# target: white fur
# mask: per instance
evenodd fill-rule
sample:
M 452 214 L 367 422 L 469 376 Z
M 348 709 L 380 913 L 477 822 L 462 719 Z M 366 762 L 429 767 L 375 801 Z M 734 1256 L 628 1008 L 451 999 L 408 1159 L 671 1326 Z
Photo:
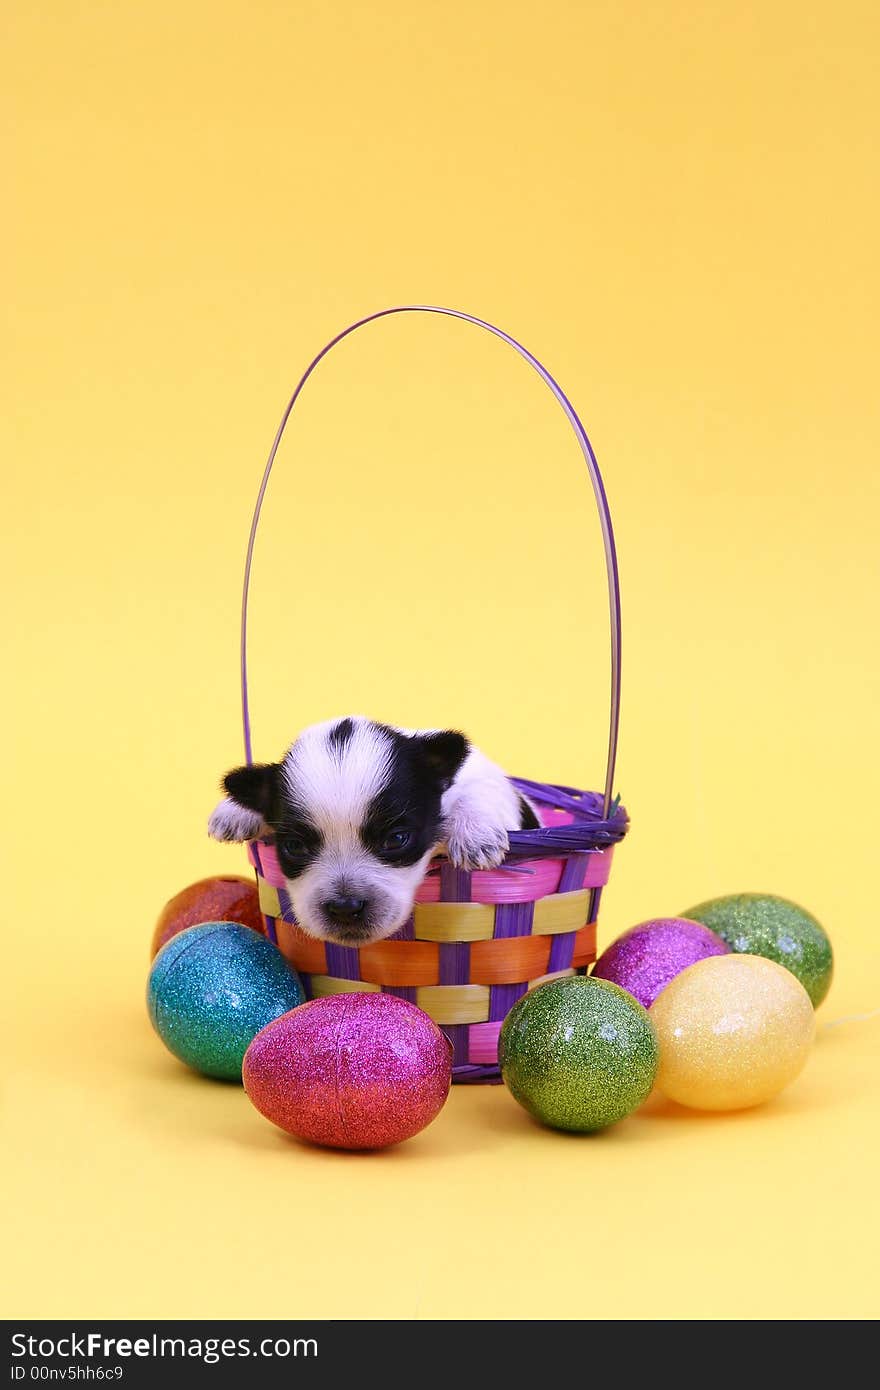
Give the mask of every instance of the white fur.
M 258 814 L 226 797 L 217 806 L 209 819 L 208 826 L 209 835 L 218 840 L 228 842 L 241 842 L 258 838 L 268 833 L 268 828 Z
M 375 859 L 361 841 L 359 831 L 371 801 L 386 787 L 391 769 L 392 746 L 384 732 L 363 716 L 352 717 L 354 728 L 350 740 L 338 750 L 328 745 L 326 738 L 338 719 L 309 727 L 297 740 L 285 758 L 282 772 L 291 795 L 306 808 L 309 817 L 323 835 L 323 848 L 314 863 L 287 884 L 298 923 L 306 933 L 321 938 L 330 934 L 321 906 L 328 898 L 342 894 L 370 900 L 374 916 L 382 923 L 370 934 L 373 941 L 391 935 L 403 925 L 412 910 L 414 895 L 430 861 L 432 850 L 413 866 L 388 866 Z
M 352 717 L 353 732 L 348 742 L 338 750 L 327 743 L 328 734 L 340 720 L 331 720 L 311 726 L 301 734 L 288 752 L 283 763 L 283 776 L 290 794 L 304 805 L 310 818 L 325 837 L 341 835 L 357 836 L 358 828 L 365 817 L 369 804 L 387 785 L 393 748 L 381 729 L 363 716 Z
M 502 769 L 477 749 L 472 747 L 452 784 L 443 797 L 441 804 L 446 849 L 452 864 L 467 869 L 492 869 L 500 864 L 509 848 L 508 831 L 519 827 L 521 812 L 519 795 Z

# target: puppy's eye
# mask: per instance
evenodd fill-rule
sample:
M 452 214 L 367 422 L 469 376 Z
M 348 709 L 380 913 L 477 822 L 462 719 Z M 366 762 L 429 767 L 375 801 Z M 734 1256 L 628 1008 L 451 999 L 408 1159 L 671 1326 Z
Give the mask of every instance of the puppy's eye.
M 305 841 L 302 837 L 293 835 L 288 835 L 278 841 L 278 848 L 287 856 L 291 858 L 298 858 L 303 856 L 308 853 L 308 847 Z
M 383 851 L 389 852 L 402 850 L 408 847 L 412 841 L 412 834 L 408 830 L 402 829 L 397 829 L 387 834 L 383 840 L 381 847 Z

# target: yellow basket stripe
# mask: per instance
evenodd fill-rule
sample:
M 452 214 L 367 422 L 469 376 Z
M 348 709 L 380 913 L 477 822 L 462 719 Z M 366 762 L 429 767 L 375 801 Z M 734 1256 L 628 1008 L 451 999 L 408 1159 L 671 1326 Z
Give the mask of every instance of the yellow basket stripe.
M 277 918 L 281 916 L 281 908 L 277 889 L 266 880 L 258 877 L 258 892 L 261 911 L 267 916 Z
M 426 903 L 416 905 L 414 911 L 414 934 L 416 939 L 440 942 L 459 942 L 485 940 L 493 938 L 495 913 L 493 904 L 465 903 Z
M 489 986 L 466 984 L 462 985 L 443 985 L 421 986 L 416 989 L 416 1004 L 427 1013 L 437 1024 L 469 1024 L 489 1021 L 490 991 Z
M 555 980 L 572 976 L 576 973 L 574 967 L 543 975 L 533 980 L 528 983 L 528 991 L 534 989 L 541 985 Z
M 314 997 L 322 997 L 328 995 L 350 992 L 380 992 L 380 986 L 376 984 L 367 982 L 313 974 L 310 981 L 311 992 Z
M 552 935 L 577 930 L 584 926 L 587 920 L 589 899 L 590 895 L 589 890 L 584 889 L 548 896 L 535 902 L 532 935 Z

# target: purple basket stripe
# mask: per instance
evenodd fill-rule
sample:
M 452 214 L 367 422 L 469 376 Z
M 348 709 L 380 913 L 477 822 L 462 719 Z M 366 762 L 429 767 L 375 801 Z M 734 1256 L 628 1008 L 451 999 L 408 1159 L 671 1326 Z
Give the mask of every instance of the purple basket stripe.
M 502 1021 L 513 1006 L 527 991 L 527 982 L 522 983 L 506 984 L 491 986 L 490 991 L 489 1017 L 491 1021 Z
M 601 886 L 593 889 L 590 897 L 588 917 L 588 922 L 596 922 L 603 890 Z
M 588 856 L 584 854 L 575 854 L 567 857 L 561 876 L 557 892 L 577 891 L 583 887 L 588 865 Z
M 500 1084 L 502 1079 L 498 1065 L 487 1065 L 469 1064 L 460 1066 L 453 1066 L 453 1084 Z
M 264 877 L 259 851 L 259 847 L 257 841 L 250 841 L 247 847 L 248 856 L 259 877 Z
M 327 965 L 327 972 L 329 976 L 354 981 L 360 980 L 360 955 L 357 948 L 342 946 L 327 942 L 325 946 Z
M 470 943 L 439 943 L 439 984 L 446 985 L 466 984 L 470 982 Z
M 264 915 L 263 919 L 266 927 L 266 933 L 268 938 L 274 945 L 278 946 L 277 935 L 276 922 L 274 918 Z
M 452 1045 L 453 1051 L 453 1067 L 468 1066 L 469 1025 L 463 1025 L 444 1025 L 441 1030 Z
M 553 935 L 551 944 L 546 973 L 549 974 L 571 968 L 576 939 L 576 932 Z
M 276 888 L 282 919 L 289 923 L 295 923 L 295 914 L 293 908 L 292 901 L 288 892 L 282 888 Z
M 409 917 L 402 927 L 389 938 L 389 940 L 415 940 L 414 925 L 414 914 L 411 913 Z
M 307 999 L 311 1000 L 313 996 L 311 983 L 312 979 L 312 974 L 308 972 L 297 971 Z
M 412 986 L 382 986 L 382 992 L 407 1001 L 416 1005 L 416 987 Z
M 494 939 L 525 936 L 531 934 L 534 916 L 534 901 L 497 904 L 495 910 Z
M 471 902 L 471 875 L 468 871 L 456 868 L 447 861 L 443 861 L 440 866 L 440 900 L 448 902 Z

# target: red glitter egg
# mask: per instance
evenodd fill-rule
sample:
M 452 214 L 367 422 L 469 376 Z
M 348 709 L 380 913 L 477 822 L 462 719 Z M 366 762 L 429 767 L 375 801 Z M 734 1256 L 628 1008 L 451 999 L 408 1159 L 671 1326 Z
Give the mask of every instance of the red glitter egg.
M 236 922 L 264 934 L 264 924 L 260 909 L 258 895 L 253 879 L 227 875 L 222 877 L 210 877 L 193 883 L 174 896 L 164 907 L 154 930 L 151 947 L 151 960 L 166 943 L 181 932 L 193 926 L 208 922 Z
M 242 1073 L 245 1090 L 258 1110 L 281 1129 L 313 1143 L 347 1149 L 378 1149 L 413 1137 L 433 1120 L 446 1101 L 451 1082 L 451 1046 L 436 1024 L 418 1007 L 393 995 L 374 992 L 353 992 L 319 998 L 304 1004 L 274 1020 L 253 1039 L 245 1055 Z

